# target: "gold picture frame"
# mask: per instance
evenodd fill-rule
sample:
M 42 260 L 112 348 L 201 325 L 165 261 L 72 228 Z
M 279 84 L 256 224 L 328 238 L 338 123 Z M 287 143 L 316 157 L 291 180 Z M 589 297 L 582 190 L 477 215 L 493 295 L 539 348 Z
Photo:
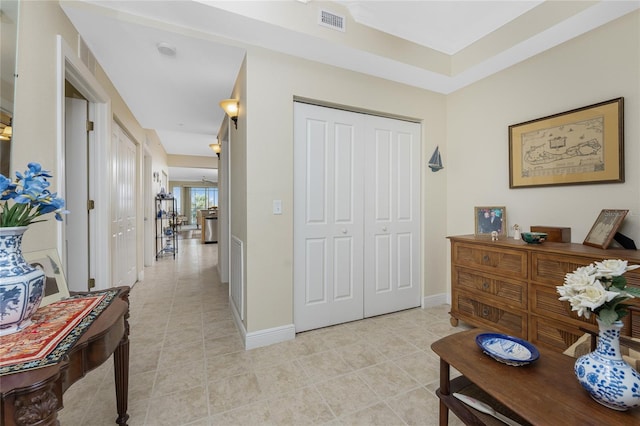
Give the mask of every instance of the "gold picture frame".
M 596 220 L 586 237 L 583 243 L 585 245 L 606 249 L 610 244 L 628 212 L 628 210 L 619 210 L 603 209 Z
M 475 235 L 490 236 L 493 231 L 497 231 L 499 237 L 507 237 L 507 228 L 506 207 L 502 206 L 478 206 L 474 207 L 475 225 Z
M 509 126 L 509 188 L 514 188 L 602 183 L 624 183 L 624 98 L 614 99 L 546 117 Z
M 49 249 L 34 252 L 24 253 L 23 256 L 28 263 L 35 267 L 43 270 L 45 274 L 45 292 L 44 297 L 40 305 L 41 307 L 69 297 L 70 295 L 62 269 L 60 260 L 56 249 Z

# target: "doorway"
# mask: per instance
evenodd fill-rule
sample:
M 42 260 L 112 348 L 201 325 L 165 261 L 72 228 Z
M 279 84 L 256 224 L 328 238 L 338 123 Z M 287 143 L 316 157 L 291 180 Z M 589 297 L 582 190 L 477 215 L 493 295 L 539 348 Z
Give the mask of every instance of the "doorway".
M 89 207 L 87 200 L 89 200 L 89 174 L 88 147 L 91 138 L 89 114 L 89 102 L 72 84 L 65 80 L 65 129 L 64 162 L 70 166 L 65 168 L 65 186 L 67 190 L 65 200 L 66 208 L 69 212 L 67 220 L 64 221 L 66 241 L 65 271 L 70 290 L 75 291 L 87 291 L 91 289 L 91 277 L 90 262 L 91 256 Z

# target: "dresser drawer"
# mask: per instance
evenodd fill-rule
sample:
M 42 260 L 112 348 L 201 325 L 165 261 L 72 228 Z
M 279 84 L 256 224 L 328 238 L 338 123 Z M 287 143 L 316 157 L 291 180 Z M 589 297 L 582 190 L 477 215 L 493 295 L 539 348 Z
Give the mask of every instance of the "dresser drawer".
M 479 245 L 460 243 L 454 243 L 452 246 L 452 262 L 454 265 L 463 266 L 493 274 L 499 274 L 503 276 L 519 279 L 527 279 L 528 274 L 527 265 L 527 252 L 523 251 L 504 248 L 496 248 Z
M 592 257 L 585 257 L 562 255 L 547 253 L 532 253 L 531 272 L 531 280 L 540 283 L 547 283 L 554 286 L 558 286 L 562 285 L 566 274 L 574 271 L 579 267 L 588 265 L 596 261 L 605 260 L 603 259 L 595 259 Z M 640 268 L 629 272 L 624 275 L 627 280 L 628 284 L 638 287 L 640 287 Z
M 452 294 L 452 315 L 457 318 L 470 324 L 496 331 L 527 339 L 527 314 L 516 309 L 499 307 L 495 306 L 489 302 L 481 301 L 461 291 L 454 291 Z
M 529 311 L 534 314 L 549 318 L 555 319 L 559 321 L 565 321 L 570 320 L 576 327 L 585 326 L 583 323 L 592 323 L 595 327 L 595 316 L 593 315 L 588 320 L 583 317 L 578 316 L 576 312 L 571 310 L 569 302 L 560 301 L 555 286 L 541 285 L 535 283 L 531 283 L 529 297 Z
M 511 279 L 483 273 L 460 267 L 454 267 L 453 272 L 452 281 L 455 287 L 474 293 L 482 294 L 498 302 L 522 309 L 527 309 L 527 285 L 526 281 L 519 281 Z
M 535 315 L 530 315 L 529 320 L 529 341 L 536 346 L 542 346 L 560 352 L 564 351 L 582 336 L 586 333 L 576 325 L 567 323 L 568 322 L 558 321 L 544 317 L 540 317 Z M 586 324 L 582 326 L 593 331 L 597 331 L 597 326 Z
M 554 286 L 558 286 L 562 285 L 566 274 L 575 270 L 579 267 L 588 265 L 592 262 L 591 258 L 561 255 L 551 253 L 532 253 L 531 272 L 531 279 L 536 282 L 543 283 L 547 283 Z

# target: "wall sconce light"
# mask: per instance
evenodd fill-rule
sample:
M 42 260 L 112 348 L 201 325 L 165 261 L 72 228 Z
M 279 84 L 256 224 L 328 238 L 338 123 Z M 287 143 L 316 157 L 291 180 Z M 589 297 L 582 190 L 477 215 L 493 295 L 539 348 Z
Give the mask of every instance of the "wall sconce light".
M 221 149 L 221 145 L 216 143 L 212 144 L 209 145 L 209 146 L 216 154 L 218 158 L 220 157 Z
M 234 99 L 227 99 L 220 101 L 219 105 L 231 119 L 234 123 L 234 127 L 237 129 L 238 112 L 239 108 L 239 104 L 238 100 Z

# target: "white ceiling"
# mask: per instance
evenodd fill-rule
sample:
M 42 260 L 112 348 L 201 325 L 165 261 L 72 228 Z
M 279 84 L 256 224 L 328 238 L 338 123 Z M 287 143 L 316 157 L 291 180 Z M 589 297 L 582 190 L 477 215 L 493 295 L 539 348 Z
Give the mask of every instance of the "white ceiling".
M 355 20 L 359 23 L 450 55 L 456 53 L 538 5 L 544 1 L 430 1 L 356 1 L 345 0 L 336 2 L 345 5 Z
M 539 1 L 353 1 L 343 0 L 323 2 L 297 0 L 275 1 L 117 1 L 61 1 L 63 8 L 143 128 L 155 130 L 168 154 L 215 157 L 208 145 L 215 142 L 224 114 L 217 104 L 220 100 L 230 97 L 247 45 L 254 45 L 443 93 L 449 93 L 632 11 L 640 8 L 640 1 L 571 2 L 565 9 L 573 7 L 569 12 L 561 11 L 551 18 L 537 12 L 541 8 L 559 6 Z M 348 14 L 345 37 L 351 37 L 349 25 L 360 25 L 376 39 L 384 32 L 398 46 L 389 54 L 382 53 L 376 46 L 340 43 L 333 29 L 301 26 L 298 18 L 319 6 L 337 14 Z M 419 44 L 425 55 L 444 55 L 460 61 L 474 53 L 473 49 L 490 36 L 501 51 L 485 50 L 484 56 L 453 72 L 447 73 L 420 63 L 421 58 L 399 58 L 403 43 L 412 48 Z M 218 180 L 211 169 L 181 169 L 169 167 L 170 180 Z M 156 45 L 162 42 L 175 46 L 176 54 L 172 57 L 160 54 Z M 529 29 L 529 34 L 516 36 L 518 28 Z

